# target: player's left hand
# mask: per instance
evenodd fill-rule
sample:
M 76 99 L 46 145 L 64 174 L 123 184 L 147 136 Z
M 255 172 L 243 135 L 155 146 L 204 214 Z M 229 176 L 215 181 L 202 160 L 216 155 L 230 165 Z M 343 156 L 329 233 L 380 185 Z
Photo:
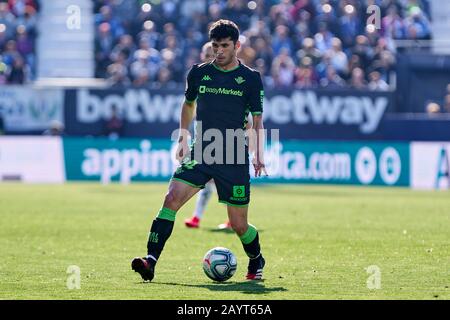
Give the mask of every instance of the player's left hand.
M 255 177 L 260 177 L 263 172 L 265 176 L 268 176 L 265 166 L 263 162 L 259 160 L 256 161 L 255 160 L 253 164 L 255 172 Z

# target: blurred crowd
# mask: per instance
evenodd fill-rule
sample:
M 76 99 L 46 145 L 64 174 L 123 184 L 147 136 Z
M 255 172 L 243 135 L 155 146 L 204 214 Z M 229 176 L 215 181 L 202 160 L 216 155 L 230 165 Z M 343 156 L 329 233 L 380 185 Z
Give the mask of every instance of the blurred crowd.
M 427 103 L 425 107 L 425 112 L 429 115 L 433 116 L 441 113 L 445 113 L 450 114 L 450 83 L 446 86 L 446 91 L 444 97 L 442 101 L 432 101 Z
M 37 35 L 37 14 L 39 10 L 39 0 L 0 0 L 0 84 L 21 84 L 26 83 L 34 79 L 36 63 L 35 52 L 35 43 Z
M 242 47 L 238 57 L 246 64 L 260 71 L 266 87 L 280 89 L 294 86 L 299 88 L 346 87 L 357 89 L 388 90 L 391 84 L 395 64 L 396 40 L 418 40 L 431 39 L 429 9 L 429 0 L 257 0 L 253 1 L 233 0 L 142 0 L 136 1 L 114 0 L 95 0 L 96 46 L 96 76 L 107 79 L 112 86 L 128 85 L 162 87 L 176 87 L 184 82 L 186 72 L 193 64 L 200 61 L 200 50 L 203 44 L 208 41 L 208 25 L 221 18 L 231 19 L 240 26 Z M 367 7 L 374 4 L 381 8 L 381 21 L 368 21 Z

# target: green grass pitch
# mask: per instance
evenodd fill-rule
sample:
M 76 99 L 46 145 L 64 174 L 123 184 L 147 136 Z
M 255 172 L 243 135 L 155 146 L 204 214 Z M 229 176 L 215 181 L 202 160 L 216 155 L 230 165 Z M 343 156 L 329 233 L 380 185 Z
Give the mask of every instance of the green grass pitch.
M 155 279 L 150 283 L 143 283 L 138 274 L 130 271 L 131 258 L 146 254 L 146 242 L 150 224 L 157 212 L 167 188 L 166 184 L 101 185 L 94 183 L 72 183 L 64 185 L 29 185 L 5 183 L 0 185 L 0 299 L 258 299 L 450 299 L 450 192 L 423 192 L 401 189 L 329 186 L 279 185 L 253 186 L 249 220 L 259 229 L 263 252 L 266 258 L 265 281 L 257 283 L 244 281 L 247 260 L 237 235 L 215 231 L 215 226 L 226 219 L 225 207 L 212 199 L 199 230 L 184 228 L 183 220 L 191 214 L 195 200 L 191 200 L 178 214 L 174 230 L 157 266 Z M 238 271 L 228 282 L 217 284 L 208 279 L 202 271 L 201 260 L 206 251 L 215 246 L 227 246 L 237 255 Z M 75 276 L 66 270 L 73 264 L 80 268 L 80 289 L 68 290 L 67 281 Z

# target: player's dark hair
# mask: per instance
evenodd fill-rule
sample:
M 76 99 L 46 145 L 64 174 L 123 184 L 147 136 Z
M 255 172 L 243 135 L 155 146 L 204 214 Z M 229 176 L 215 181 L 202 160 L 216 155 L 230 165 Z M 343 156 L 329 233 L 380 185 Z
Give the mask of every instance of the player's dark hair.
M 233 22 L 229 20 L 226 20 L 222 19 L 213 23 L 210 28 L 209 33 L 209 39 L 212 40 L 221 40 L 230 37 L 235 45 L 239 38 L 239 29 L 237 25 Z

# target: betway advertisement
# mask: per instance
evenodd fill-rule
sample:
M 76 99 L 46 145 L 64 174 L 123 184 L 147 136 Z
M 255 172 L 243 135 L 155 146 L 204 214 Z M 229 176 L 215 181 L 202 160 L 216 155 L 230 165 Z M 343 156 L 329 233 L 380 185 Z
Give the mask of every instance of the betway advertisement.
M 411 187 L 417 189 L 450 189 L 450 142 L 413 142 L 411 145 Z
M 359 92 L 344 90 L 296 90 L 276 91 L 266 90 L 264 101 L 264 114 L 265 126 L 269 129 L 280 129 L 280 138 L 288 139 L 374 139 L 380 136 L 378 130 L 386 113 L 393 108 L 392 93 L 368 92 Z M 65 114 L 66 132 L 71 135 L 92 135 L 96 136 L 104 134 L 105 123 L 111 116 L 112 110 L 116 109 L 124 121 L 123 135 L 127 137 L 140 137 L 167 138 L 178 125 L 181 105 L 184 99 L 183 91 L 174 90 L 122 89 L 100 90 L 92 90 L 84 88 L 75 90 L 66 90 L 65 97 Z
M 25 86 L 0 86 L 0 114 L 4 120 L 5 131 L 10 134 L 17 133 L 25 133 L 36 132 L 40 133 L 49 128 L 52 121 L 56 120 L 62 123 L 63 119 L 64 93 L 63 89 L 51 89 L 37 88 Z
M 409 186 L 409 143 L 396 143 L 390 144 L 386 143 L 322 142 L 301 142 L 286 141 L 274 143 L 266 149 L 266 161 L 269 177 L 253 179 L 253 183 L 285 182 L 369 185 L 404 186 Z M 164 139 L 122 139 L 113 141 L 100 138 L 64 138 L 65 165 L 67 180 L 86 180 L 99 181 L 105 183 L 116 181 L 127 183 L 134 181 L 167 181 L 179 164 L 174 159 L 174 146 L 170 140 Z

